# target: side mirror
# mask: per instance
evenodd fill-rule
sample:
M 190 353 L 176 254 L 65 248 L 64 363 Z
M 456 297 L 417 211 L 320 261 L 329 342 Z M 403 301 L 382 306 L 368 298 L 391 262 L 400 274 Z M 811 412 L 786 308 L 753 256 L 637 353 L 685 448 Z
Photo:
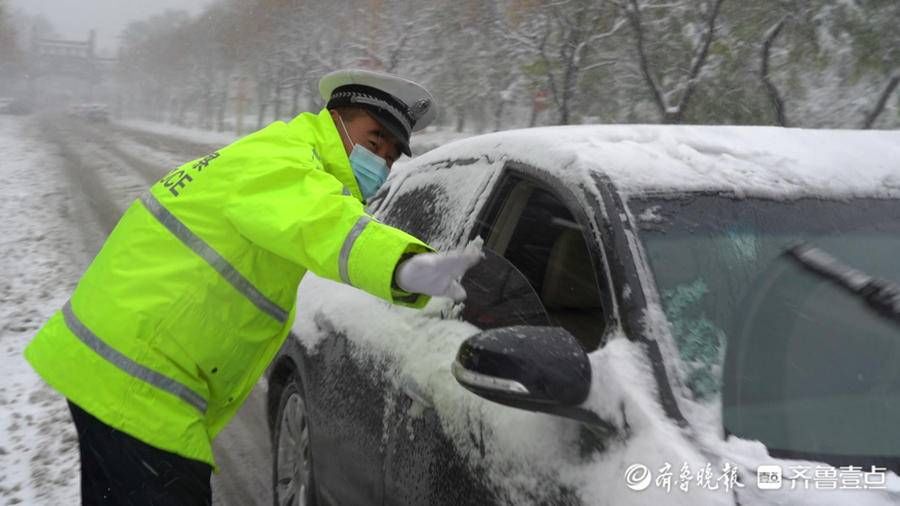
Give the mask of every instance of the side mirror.
M 453 375 L 463 387 L 488 400 L 516 408 L 553 414 L 600 426 L 610 432 L 614 429 L 594 413 L 578 407 L 587 398 L 591 384 L 591 367 L 587 356 L 576 339 L 564 329 L 556 327 L 513 326 L 486 330 L 471 337 L 462 343 L 452 368 Z

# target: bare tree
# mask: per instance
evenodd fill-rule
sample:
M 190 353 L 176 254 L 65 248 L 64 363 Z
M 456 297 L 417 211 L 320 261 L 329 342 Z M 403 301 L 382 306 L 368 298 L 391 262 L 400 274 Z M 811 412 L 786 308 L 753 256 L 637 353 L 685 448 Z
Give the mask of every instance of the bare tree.
M 369 23 L 367 29 L 355 31 L 351 34 L 351 42 L 346 48 L 357 55 L 371 68 L 390 73 L 403 73 L 419 54 L 418 48 L 429 43 L 433 34 L 440 28 L 436 22 L 437 8 L 433 5 L 394 1 L 375 12 L 367 12 L 366 7 L 358 7 L 359 18 L 364 19 Z
M 532 13 L 532 18 L 516 28 L 502 28 L 510 42 L 519 44 L 539 59 L 542 73 L 557 111 L 559 124 L 570 124 L 573 103 L 578 95 L 580 78 L 587 72 L 596 68 L 615 64 L 615 58 L 606 58 L 597 48 L 601 41 L 615 35 L 628 22 L 616 15 L 619 11 L 612 2 L 582 1 L 567 0 L 551 4 L 541 11 Z M 591 60 L 590 55 L 596 56 Z
M 222 129 L 228 116 L 256 107 L 257 125 L 322 106 L 316 83 L 322 75 L 337 68 L 362 67 L 404 75 L 426 84 L 440 103 L 438 123 L 464 130 L 483 130 L 542 123 L 571 123 L 594 117 L 620 121 L 772 123 L 799 126 L 896 126 L 900 33 L 895 27 L 900 5 L 896 0 L 837 2 L 833 0 L 766 0 L 726 3 L 722 0 L 497 0 L 493 2 L 434 0 L 424 5 L 416 0 L 336 0 L 328 3 L 305 0 L 214 0 L 201 16 L 163 15 L 132 25 L 124 35 L 119 68 L 127 108 L 145 116 Z
M 628 0 L 628 4 L 623 7 L 625 11 L 633 29 L 641 73 L 651 92 L 652 97 L 664 123 L 682 123 L 685 112 L 696 90 L 698 78 L 708 60 L 710 46 L 715 36 L 717 20 L 724 0 L 712 0 L 712 7 L 707 14 L 705 22 L 705 31 L 701 37 L 701 41 L 695 50 L 690 67 L 684 79 L 671 91 L 665 91 L 651 66 L 645 41 L 646 35 L 642 15 L 644 9 L 665 7 L 660 5 L 648 4 L 643 4 L 637 0 Z M 678 95 L 674 101 L 668 98 L 673 95 Z
M 7 7 L 4 0 L 0 0 L 0 74 L 5 78 L 19 73 L 19 66 L 21 62 L 21 52 L 18 46 L 17 35 L 16 30 L 7 11 Z M 2 79 L 0 79 L 0 84 L 3 84 Z

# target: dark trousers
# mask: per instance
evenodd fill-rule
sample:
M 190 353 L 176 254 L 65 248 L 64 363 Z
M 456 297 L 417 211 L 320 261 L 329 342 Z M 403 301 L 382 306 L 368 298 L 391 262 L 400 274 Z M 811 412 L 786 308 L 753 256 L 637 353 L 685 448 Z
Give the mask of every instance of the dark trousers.
M 83 505 L 137 505 L 195 506 L 211 504 L 210 466 L 203 462 L 189 459 L 155 448 L 105 424 L 69 401 L 69 407 L 78 432 L 81 466 L 81 492 Z

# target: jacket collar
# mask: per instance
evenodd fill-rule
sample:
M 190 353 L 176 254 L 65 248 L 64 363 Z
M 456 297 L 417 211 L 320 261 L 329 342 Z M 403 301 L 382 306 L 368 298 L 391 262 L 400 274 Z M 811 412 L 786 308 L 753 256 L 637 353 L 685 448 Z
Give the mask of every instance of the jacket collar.
M 318 114 L 308 113 L 303 113 L 294 118 L 290 123 L 291 127 L 297 129 L 300 134 L 313 135 L 313 153 L 320 161 L 327 172 L 339 180 L 349 192 L 353 196 L 362 202 L 363 198 L 352 169 L 340 135 L 328 109 L 323 109 Z

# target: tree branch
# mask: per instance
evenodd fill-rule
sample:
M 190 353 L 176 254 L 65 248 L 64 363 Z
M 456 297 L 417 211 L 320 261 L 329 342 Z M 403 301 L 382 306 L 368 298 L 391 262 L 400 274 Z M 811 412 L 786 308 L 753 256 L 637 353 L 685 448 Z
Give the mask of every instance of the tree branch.
M 640 10 L 636 0 L 629 0 L 629 4 L 625 7 L 626 15 L 630 21 L 635 33 L 636 43 L 639 60 L 640 69 L 646 83 L 650 89 L 654 100 L 659 110 L 662 117 L 666 117 L 668 107 L 658 84 L 652 74 L 650 68 L 644 45 L 644 34 L 641 22 Z
M 704 39 L 694 60 L 688 78 L 686 91 L 682 96 L 671 119 L 675 123 L 681 122 L 685 110 L 696 88 L 696 80 L 707 59 L 710 46 L 715 34 L 717 20 L 723 0 L 715 0 L 715 4 L 707 22 L 707 30 L 704 36 Z
M 596 68 L 615 65 L 621 62 L 617 61 L 619 60 L 614 59 L 608 60 L 599 61 L 581 68 L 581 72 L 586 72 L 592 70 Z
M 385 69 L 385 72 L 394 73 L 399 65 L 400 61 L 400 57 L 405 49 L 412 29 L 413 28 L 412 23 L 407 23 L 403 30 L 402 34 L 396 42 L 387 59 L 388 63 Z
M 539 45 L 535 39 L 538 37 L 522 35 L 519 31 L 508 28 L 500 22 L 494 22 L 498 33 L 508 40 L 522 45 L 530 49 L 533 53 L 537 53 L 539 50 Z
M 562 106 L 561 97 L 560 97 L 555 77 L 552 71 L 552 63 L 546 53 L 546 43 L 549 37 L 549 29 L 545 33 L 539 46 L 539 53 L 543 63 L 547 68 L 546 73 L 553 98 L 558 108 Z
M 878 117 L 884 109 L 888 99 L 900 83 L 900 74 L 895 74 L 890 80 L 882 92 L 873 110 L 869 112 L 861 126 L 864 129 L 870 129 L 874 124 Z
M 776 120 L 778 125 L 784 127 L 788 127 L 783 98 L 779 91 L 770 78 L 769 73 L 769 63 L 772 45 L 782 30 L 785 24 L 786 18 L 783 18 L 771 28 L 765 37 L 761 53 L 761 78 L 771 101 L 772 101 L 776 114 Z

